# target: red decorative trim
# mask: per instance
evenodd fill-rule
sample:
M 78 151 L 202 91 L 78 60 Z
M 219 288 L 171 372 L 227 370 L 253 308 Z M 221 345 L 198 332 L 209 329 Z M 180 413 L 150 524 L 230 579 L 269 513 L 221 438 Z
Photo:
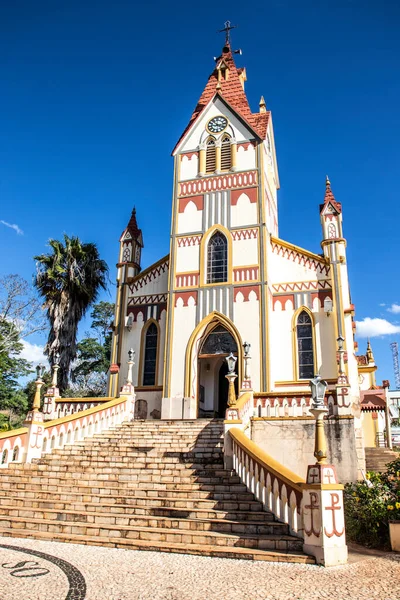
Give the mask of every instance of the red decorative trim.
M 293 282 L 288 283 L 284 283 L 272 284 L 273 291 L 277 293 L 288 292 L 299 292 L 304 291 L 329 289 L 331 292 L 331 282 L 328 280 L 321 280 L 317 281 Z
M 259 229 L 256 228 L 252 229 L 243 229 L 232 231 L 232 237 L 234 241 L 240 240 L 257 239 L 258 235 L 258 230 Z
M 242 143 L 238 143 L 237 145 L 237 149 L 242 148 L 246 151 L 247 151 L 250 146 L 254 147 L 254 144 L 251 142 L 244 142 Z
M 199 282 L 199 272 L 188 272 L 184 273 L 176 273 L 175 285 L 177 288 L 184 287 L 191 287 L 198 286 Z
M 181 161 L 182 161 L 185 156 L 189 161 L 191 160 L 193 156 L 198 157 L 198 152 L 186 152 L 188 153 L 183 153 L 180 155 Z
M 178 247 L 187 247 L 200 245 L 201 240 L 202 236 L 200 235 L 195 235 L 193 236 L 189 236 L 178 238 L 177 237 Z
M 194 194 L 203 194 L 209 192 L 214 192 L 219 190 L 239 188 L 245 188 L 251 186 L 257 185 L 257 171 L 247 171 L 249 172 L 231 173 L 213 177 L 207 177 L 180 183 L 178 191 L 178 197 L 191 196 Z
M 327 290 L 323 291 L 321 290 L 319 291 L 311 294 L 311 301 L 313 302 L 315 298 L 318 298 L 321 304 L 321 307 L 325 306 L 324 305 L 325 300 L 328 299 L 332 300 L 332 290 Z
M 284 295 L 280 294 L 282 295 L 273 296 L 273 301 L 272 299 L 273 305 L 273 310 L 275 310 L 275 306 L 278 301 L 280 302 L 282 307 L 282 312 L 283 310 L 284 312 L 286 303 L 288 300 L 292 302 L 294 309 L 294 294 L 288 294 Z
M 169 261 L 165 261 L 160 264 L 152 269 L 146 271 L 133 283 L 129 285 L 129 289 L 132 294 L 136 291 L 142 288 L 143 286 L 157 278 L 162 274 L 168 270 L 169 265 Z
M 241 292 L 244 298 L 244 302 L 248 302 L 250 293 L 253 291 L 255 292 L 257 300 L 259 300 L 260 294 L 260 287 L 261 286 L 258 285 L 254 286 L 244 286 L 234 287 L 234 300 L 236 303 L 236 298 L 238 293 Z
M 195 196 L 191 196 L 184 198 L 180 198 L 179 201 L 179 213 L 183 213 L 189 203 L 189 202 L 193 202 L 196 206 L 197 210 L 203 210 L 204 206 L 204 196 L 202 195 L 199 195 Z
M 167 293 L 162 293 L 160 294 L 156 294 L 130 297 L 128 302 L 128 306 L 144 305 L 148 305 L 161 303 L 166 302 L 167 298 Z
M 246 188 L 238 190 L 233 190 L 231 193 L 231 205 L 236 207 L 238 199 L 243 193 L 247 195 L 248 196 L 251 203 L 255 203 L 257 202 L 258 194 L 258 188 L 256 187 L 252 187 L 250 188 Z
M 133 322 L 137 322 L 139 314 L 142 314 L 143 320 L 144 321 L 146 317 L 147 309 L 148 305 L 143 305 L 139 306 L 132 306 L 128 307 L 127 312 L 127 316 L 132 316 L 133 318 Z
M 197 291 L 191 291 L 189 292 L 180 292 L 175 294 L 175 300 L 174 305 L 176 308 L 178 299 L 182 299 L 183 301 L 183 306 L 188 306 L 189 298 L 193 298 L 195 302 L 195 305 L 197 305 Z
M 279 256 L 281 256 L 293 262 L 306 267 L 314 271 L 318 272 L 327 276 L 329 273 L 330 267 L 322 261 L 319 261 L 308 256 L 295 249 L 290 249 L 276 242 L 271 241 L 272 249 L 273 253 Z
M 246 267 L 237 267 L 233 269 L 233 278 L 234 282 L 241 282 L 258 280 L 259 273 L 259 269 L 258 264 L 254 266 Z

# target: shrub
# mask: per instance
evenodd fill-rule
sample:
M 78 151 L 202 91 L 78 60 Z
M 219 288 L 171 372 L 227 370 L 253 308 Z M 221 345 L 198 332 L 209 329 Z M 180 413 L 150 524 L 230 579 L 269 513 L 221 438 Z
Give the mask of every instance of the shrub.
M 345 515 L 347 536 L 349 540 L 371 547 L 380 548 L 389 548 L 389 521 L 400 519 L 400 457 L 387 466 L 387 472 L 383 473 L 368 472 L 367 477 L 367 482 L 346 483 L 344 496 L 345 500 Z

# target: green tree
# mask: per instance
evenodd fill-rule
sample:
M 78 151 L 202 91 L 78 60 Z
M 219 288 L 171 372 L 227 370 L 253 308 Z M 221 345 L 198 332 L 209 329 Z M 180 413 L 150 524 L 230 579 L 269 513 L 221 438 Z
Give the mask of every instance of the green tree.
M 82 243 L 78 237 L 69 237 L 64 234 L 64 242 L 53 239 L 49 240 L 50 253 L 36 256 L 37 270 L 35 285 L 44 301 L 50 326 L 50 331 L 45 350 L 51 366 L 55 363 L 55 355 L 60 354 L 60 367 L 59 386 L 62 391 L 68 387 L 68 381 L 71 364 L 77 354 L 77 331 L 79 322 L 89 308 L 96 300 L 100 289 L 107 289 L 108 271 L 107 264 L 101 259 L 96 245 L 92 243 Z
M 1 414 L 0 423 L 0 428 L 10 428 L 14 425 L 13 421 L 18 420 L 27 413 L 28 405 L 27 395 L 20 389 L 18 381 L 20 377 L 24 377 L 32 372 L 30 365 L 26 360 L 20 357 L 23 347 L 19 339 L 18 331 L 14 324 L 4 319 L 0 319 L 0 410 Z
M 91 337 L 89 332 L 77 345 L 77 359 L 71 371 L 72 386 L 67 392 L 84 397 L 92 395 L 104 395 L 106 390 L 106 376 L 110 362 L 112 333 L 111 335 L 110 327 L 114 316 L 114 304 L 102 301 L 94 305 L 91 314 L 92 320 L 91 329 L 96 330 L 97 337 Z

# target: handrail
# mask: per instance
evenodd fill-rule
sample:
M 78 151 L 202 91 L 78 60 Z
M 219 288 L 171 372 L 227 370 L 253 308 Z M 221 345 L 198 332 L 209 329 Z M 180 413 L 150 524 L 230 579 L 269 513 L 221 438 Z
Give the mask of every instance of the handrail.
M 243 408 L 245 406 L 246 402 L 250 400 L 251 398 L 251 394 L 250 392 L 246 392 L 240 396 L 232 407 L 233 408 L 239 410 Z
M 16 436 L 20 436 L 25 434 L 29 431 L 27 427 L 23 427 L 21 428 L 15 429 L 7 431 L 0 433 L 0 439 L 8 438 Z
M 67 398 L 61 397 L 57 397 L 55 400 L 56 403 L 84 403 L 82 404 L 88 403 L 99 402 L 103 403 L 108 402 L 114 399 L 113 397 L 83 397 L 79 398 L 77 397 Z
M 239 428 L 231 428 L 228 433 L 244 451 L 250 455 L 259 465 L 267 469 L 272 474 L 282 480 L 296 490 L 302 493 L 302 485 L 305 484 L 305 480 L 283 465 L 269 455 L 254 442 L 247 437 Z
M 126 396 L 121 396 L 106 403 L 101 404 L 97 406 L 81 411 L 76 412 L 70 415 L 65 416 L 60 418 L 45 422 L 43 425 L 45 429 L 80 418 L 87 416 L 122 403 L 126 401 Z
M 296 536 L 303 537 L 303 526 L 302 503 L 305 480 L 297 475 L 270 456 L 251 440 L 237 426 L 228 430 L 226 434 L 231 443 L 225 447 L 231 446 L 233 468 L 240 479 L 262 504 L 265 509 L 270 511 L 280 520 L 287 524 L 291 532 Z

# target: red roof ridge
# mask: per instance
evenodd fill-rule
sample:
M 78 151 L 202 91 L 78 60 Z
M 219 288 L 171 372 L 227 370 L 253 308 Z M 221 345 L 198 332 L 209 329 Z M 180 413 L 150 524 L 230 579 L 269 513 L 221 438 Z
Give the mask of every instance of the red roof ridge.
M 270 114 L 268 111 L 263 113 L 252 113 L 248 101 L 240 76 L 243 72 L 244 68 L 237 69 L 230 46 L 228 42 L 224 47 L 220 56 L 215 59 L 216 65 L 209 77 L 206 85 L 198 101 L 187 126 L 177 142 L 173 152 L 174 152 L 188 131 L 212 99 L 218 94 L 244 119 L 259 136 L 261 139 L 265 139 Z M 218 77 L 219 70 L 218 67 L 222 60 L 228 69 L 228 77 Z
M 328 176 L 326 176 L 326 187 L 325 192 L 324 203 L 320 205 L 320 210 L 322 211 L 330 202 L 335 209 L 338 213 L 342 213 L 342 207 L 341 203 L 337 202 L 332 191 L 331 187 L 331 183 Z

